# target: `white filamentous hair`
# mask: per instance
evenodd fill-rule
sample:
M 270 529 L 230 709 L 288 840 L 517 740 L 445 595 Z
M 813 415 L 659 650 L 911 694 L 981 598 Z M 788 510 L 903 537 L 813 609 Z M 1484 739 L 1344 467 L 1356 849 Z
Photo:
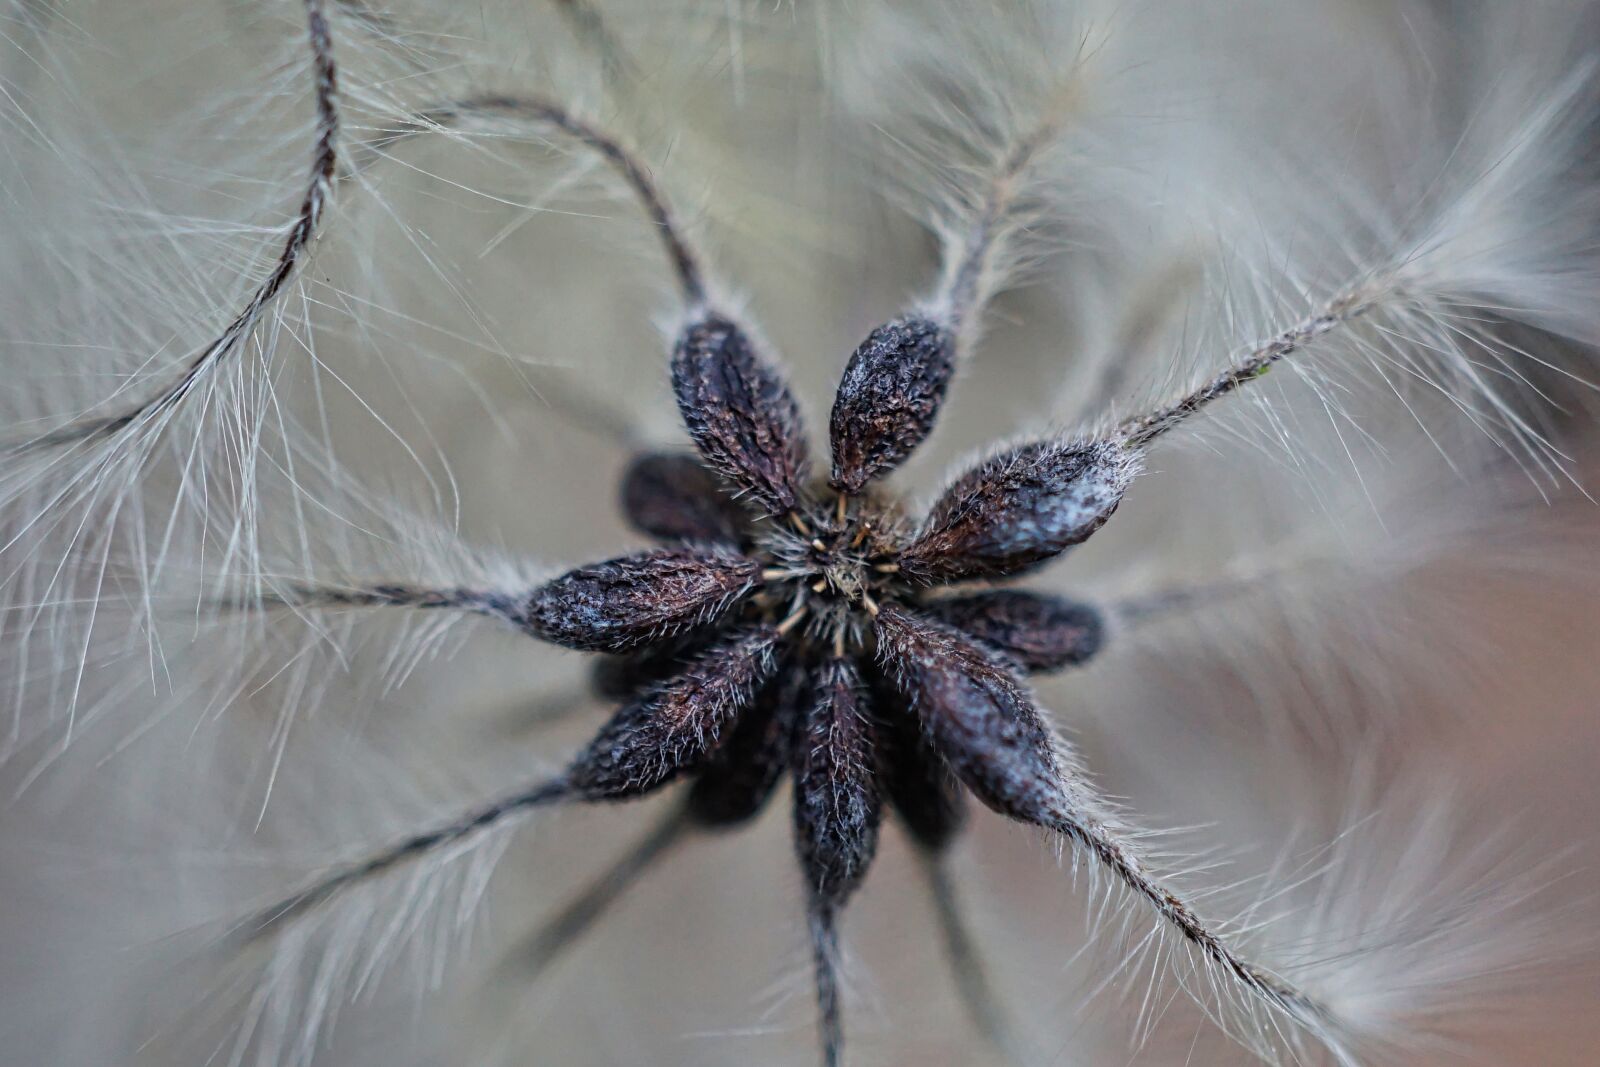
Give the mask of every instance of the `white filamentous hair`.
M 1033 1046 L 1151 1062 L 1233 1062 L 1434 1063 L 1452 1059 L 1514 1005 L 1530 1012 L 1519 1050 L 1561 1031 L 1573 973 L 1600 954 L 1570 872 L 1594 856 L 1592 797 L 1523 821 L 1543 783 L 1486 769 L 1514 732 L 1533 753 L 1592 763 L 1600 736 L 1557 705 L 1587 697 L 1539 675 L 1600 618 L 1591 481 L 1600 297 L 1600 23 L 1593 3 L 959 0 L 704 4 L 690 0 L 160 0 L 0 0 L 0 798 L 0 1036 L 37 1062 L 289 1064 L 526 1061 L 529 1046 L 468 1018 L 516 997 L 493 958 L 617 843 L 590 824 L 566 844 L 533 802 L 476 824 L 459 821 L 555 768 L 585 733 L 542 735 L 599 713 L 577 660 L 520 635 L 504 604 L 564 567 L 629 550 L 612 487 L 629 451 L 679 443 L 658 325 L 714 310 L 744 320 L 820 413 L 847 353 L 873 324 L 914 308 L 958 335 L 959 370 L 938 436 L 905 470 L 905 496 L 931 488 L 931 466 L 1035 428 L 1119 442 L 1138 477 L 1114 521 L 1040 584 L 1105 610 L 1108 646 L 1091 667 L 1039 685 L 1071 743 L 1062 760 L 1119 798 L 1095 810 L 1249 956 L 1329 1009 L 1313 1018 L 1264 1003 L 1088 863 L 1083 989 L 1123 989 L 1128 1011 L 1061 1011 L 1066 884 L 999 865 L 978 905 L 1015 934 L 1011 964 L 1047 976 L 1004 1003 Z M 749 1032 L 770 962 L 740 916 L 799 899 L 781 860 L 732 885 L 703 864 L 553 997 L 530 1038 L 542 1062 L 810 1062 L 801 1001 Z M 966 1049 L 964 1024 L 870 881 L 847 933 L 851 960 L 907 973 L 870 984 L 889 1017 L 861 1046 Z M 452 825 L 462 832 L 313 898 L 307 889 L 416 834 Z M 1523 671 L 1528 698 L 1495 695 Z M 1134 827 L 1205 823 L 1178 836 Z

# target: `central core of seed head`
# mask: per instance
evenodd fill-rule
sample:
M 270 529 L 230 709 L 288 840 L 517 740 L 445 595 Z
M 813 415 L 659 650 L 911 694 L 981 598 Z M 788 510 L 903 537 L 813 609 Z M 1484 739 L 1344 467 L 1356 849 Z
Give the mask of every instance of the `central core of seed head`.
M 892 515 L 854 500 L 850 506 L 781 518 L 765 543 L 770 564 L 762 576 L 769 589 L 783 596 L 775 605 L 786 619 L 839 648 L 861 642 L 885 586 L 890 583 L 897 568 L 892 561 L 895 540 Z

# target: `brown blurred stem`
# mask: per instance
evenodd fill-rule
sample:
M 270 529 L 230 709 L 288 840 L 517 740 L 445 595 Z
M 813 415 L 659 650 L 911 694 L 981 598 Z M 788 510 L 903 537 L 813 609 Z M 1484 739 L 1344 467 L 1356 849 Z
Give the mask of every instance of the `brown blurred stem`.
M 520 980 L 532 981 L 540 976 L 608 911 L 631 888 L 681 841 L 692 827 L 686 809 L 680 805 L 675 807 L 628 850 L 575 894 L 567 905 L 550 917 L 528 936 L 514 952 L 510 961 L 516 967 Z
M 936 915 L 943 935 L 946 955 L 962 1001 L 973 1024 L 983 1039 L 1013 1067 L 1021 1067 L 1028 1059 L 1012 1031 L 961 908 L 956 885 L 949 869 L 946 851 L 919 847 L 915 850 L 928 881 Z
M 473 118 L 502 118 L 554 130 L 595 151 L 632 191 L 661 239 L 685 302 L 696 307 L 706 302 L 707 292 L 699 256 L 679 226 L 676 217 L 645 162 L 613 134 L 577 116 L 561 103 L 535 96 L 485 94 L 446 102 L 422 109 L 393 128 L 362 144 L 367 152 L 382 153 L 400 141 L 430 131 L 451 128 Z

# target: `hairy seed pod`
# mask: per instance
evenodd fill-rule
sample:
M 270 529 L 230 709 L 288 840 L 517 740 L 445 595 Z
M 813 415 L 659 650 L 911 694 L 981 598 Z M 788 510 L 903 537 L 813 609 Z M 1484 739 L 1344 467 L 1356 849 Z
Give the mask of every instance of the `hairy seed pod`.
M 537 589 L 526 607 L 527 628 L 542 640 L 584 651 L 625 652 L 706 623 L 722 614 L 754 586 L 760 565 L 733 553 L 686 550 L 664 550 L 617 558 L 575 569 Z
M 896 469 L 931 432 L 954 369 L 954 341 L 937 322 L 916 316 L 892 321 L 875 328 L 853 354 L 843 374 L 832 409 L 830 427 L 833 462 L 830 484 L 837 489 L 854 495 L 869 481 Z
M 817 671 L 811 701 L 795 737 L 793 754 L 795 839 L 797 852 L 816 907 L 834 912 L 860 883 L 875 851 L 880 817 L 880 803 L 876 778 L 874 745 L 859 674 L 850 660 L 836 657 Z
M 926 850 L 941 851 L 955 839 L 967 821 L 967 805 L 958 784 L 940 756 L 928 745 L 917 717 L 889 680 L 875 671 L 871 687 L 875 713 L 875 734 L 878 740 L 880 782 L 890 805 L 914 841 Z
M 1104 637 L 1104 622 L 1100 611 L 1093 606 L 1046 594 L 1017 590 L 992 590 L 974 594 L 931 601 L 921 606 L 925 614 L 956 628 L 985 645 L 1000 652 L 1029 672 L 1051 672 L 1086 662 L 1101 649 Z
M 577 795 L 593 800 L 621 800 L 643 795 L 663 785 L 687 769 L 700 765 L 714 750 L 740 712 L 776 669 L 773 648 L 780 636 L 773 626 L 757 626 L 709 649 L 675 679 L 616 713 L 571 765 L 566 778 Z
M 1048 560 L 1092 535 L 1114 512 L 1138 469 L 1138 455 L 1116 444 L 1104 442 L 1085 443 L 1053 439 L 1021 445 L 994 456 L 959 478 L 936 502 L 918 534 L 898 561 L 909 577 L 928 582 L 948 582 L 1013 575 Z
M 780 668 L 780 677 L 758 695 L 740 717 L 731 734 L 697 778 L 687 797 L 689 814 L 701 826 L 730 827 L 746 821 L 758 813 L 771 796 L 790 761 L 794 733 L 812 693 L 809 676 L 795 664 L 787 663 Z
M 985 804 L 1003 814 L 1033 822 L 1059 807 L 1062 776 L 1053 733 L 1038 712 L 1027 689 L 1002 660 L 953 629 L 892 604 L 885 604 L 876 618 L 879 655 L 896 688 L 915 711 L 928 738 L 960 780 Z
M 770 515 L 793 510 L 808 473 L 807 448 L 799 407 L 779 373 L 758 355 L 748 337 L 736 324 L 713 314 L 689 326 L 679 338 L 672 364 L 673 387 L 682 418 L 695 445 L 709 466 Z
M 622 508 L 629 523 L 640 532 L 660 540 L 698 542 L 738 545 L 745 531 L 745 515 L 729 497 L 718 479 L 693 456 L 668 452 L 651 452 L 635 456 L 624 473 L 621 492 Z

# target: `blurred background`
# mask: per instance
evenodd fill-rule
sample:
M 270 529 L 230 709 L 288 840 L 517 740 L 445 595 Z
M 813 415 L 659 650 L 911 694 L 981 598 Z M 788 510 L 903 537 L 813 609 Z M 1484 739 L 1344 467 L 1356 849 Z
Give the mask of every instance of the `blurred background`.
M 1082 74 L 1081 114 L 1034 182 L 1016 264 L 963 363 L 936 437 L 896 478 L 895 491 L 925 501 L 963 456 L 1029 431 L 1089 429 L 1152 406 L 1393 263 L 1424 264 L 1400 310 L 1317 347 L 1160 447 L 1111 525 L 1033 584 L 1108 604 L 1165 590 L 1257 579 L 1114 634 L 1090 667 L 1040 683 L 1040 696 L 1102 786 L 1195 863 L 1219 913 L 1268 918 L 1261 949 L 1396 1023 L 1375 1063 L 1589 1064 L 1600 1046 L 1594 869 L 1600 858 L 1600 513 L 1592 347 L 1600 340 L 1596 5 L 1275 0 L 1135 3 L 599 0 L 349 1 L 329 4 L 347 151 L 315 254 L 239 356 L 165 434 L 136 455 L 6 458 L 0 484 L 6 652 L 0 802 L 0 1062 L 20 1064 L 807 1064 L 816 1060 L 803 902 L 783 794 L 751 827 L 677 848 L 536 983 L 517 971 L 514 951 L 531 929 L 639 838 L 672 801 L 543 815 L 446 871 L 379 886 L 278 954 L 229 951 L 227 926 L 327 869 L 559 765 L 605 714 L 584 695 L 585 661 L 482 624 L 378 616 L 215 618 L 215 594 L 265 576 L 542 574 L 639 545 L 616 510 L 617 475 L 638 447 L 680 443 L 664 356 L 680 310 L 650 231 L 600 162 L 561 140 L 495 121 L 414 132 L 411 116 L 480 93 L 528 93 L 561 100 L 635 144 L 804 397 L 816 445 L 843 361 L 868 330 L 928 292 L 938 274 L 941 228 L 967 204 L 996 142 L 1061 76 Z M 29 434 L 170 375 L 250 298 L 303 196 L 314 120 L 302 6 L 292 0 L 5 0 L 0 8 L 1 420 Z M 1003 1009 L 1033 1064 L 1255 1063 L 1149 963 L 1118 969 L 1146 928 L 1106 914 L 1049 840 L 980 811 L 954 857 L 957 886 Z M 964 1014 L 917 858 L 892 824 L 845 924 L 852 1064 L 1000 1064 Z

